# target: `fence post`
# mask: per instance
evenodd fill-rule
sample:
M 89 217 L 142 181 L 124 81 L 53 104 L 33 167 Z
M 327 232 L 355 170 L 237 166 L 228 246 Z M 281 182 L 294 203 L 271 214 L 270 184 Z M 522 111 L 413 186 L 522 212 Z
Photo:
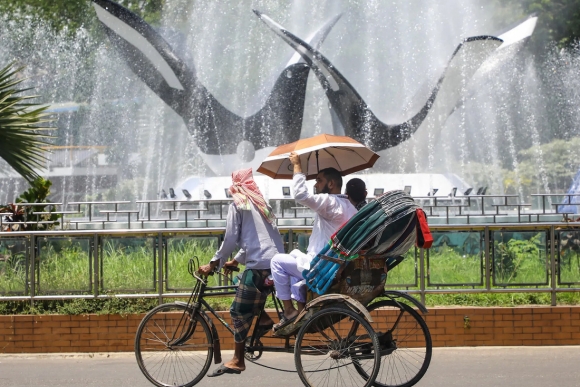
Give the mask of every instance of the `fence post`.
M 419 266 L 420 284 L 420 294 L 421 302 L 424 306 L 426 302 L 425 281 L 425 266 L 424 261 L 425 263 L 424 254 L 425 250 L 422 248 L 420 248 L 419 255 L 419 260 L 420 268 Z
M 490 240 L 490 233 L 489 228 L 487 225 L 484 229 L 484 245 L 485 253 L 484 251 L 485 273 L 485 279 L 486 283 L 485 286 L 487 291 L 491 291 L 491 263 Z
M 99 245 L 100 247 L 99 239 L 99 235 L 95 233 L 93 237 L 93 246 L 92 250 L 93 260 L 93 271 L 94 269 L 93 278 L 94 283 L 93 286 L 93 294 L 96 299 L 99 295 L 100 285 L 100 272 L 99 257 L 100 259 L 99 252 L 100 252 Z
M 36 291 L 35 281 L 36 273 L 36 239 L 34 234 L 30 234 L 30 276 L 29 280 L 30 298 L 30 306 L 33 307 L 34 305 L 34 298 Z
M 163 254 L 164 246 L 163 233 L 159 231 L 158 236 L 158 244 L 157 242 L 158 250 L 158 293 L 159 295 L 158 300 L 160 306 L 163 302 L 164 282 L 164 267 L 163 262 L 164 264 Z
M 551 305 L 555 307 L 557 303 L 556 290 L 556 271 L 555 248 L 555 229 L 553 225 L 550 228 L 550 252 L 551 274 Z

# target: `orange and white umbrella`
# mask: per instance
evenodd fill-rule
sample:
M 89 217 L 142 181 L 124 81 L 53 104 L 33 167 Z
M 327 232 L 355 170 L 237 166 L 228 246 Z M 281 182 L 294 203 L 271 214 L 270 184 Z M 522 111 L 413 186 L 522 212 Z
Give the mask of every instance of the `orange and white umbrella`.
M 308 179 L 316 178 L 319 170 L 332 167 L 340 171 L 343 176 L 372 167 L 379 156 L 364 145 L 349 137 L 326 134 L 316 136 L 299 140 L 295 142 L 279 146 L 263 161 L 257 171 L 275 179 L 292 179 L 293 173 L 293 167 L 289 160 L 290 152 L 296 152 L 300 157 L 302 169 Z

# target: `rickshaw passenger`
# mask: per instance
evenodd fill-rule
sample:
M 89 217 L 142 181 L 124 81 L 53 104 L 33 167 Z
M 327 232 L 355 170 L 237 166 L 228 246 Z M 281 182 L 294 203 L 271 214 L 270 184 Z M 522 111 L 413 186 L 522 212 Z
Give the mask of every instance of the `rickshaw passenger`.
M 296 202 L 313 210 L 316 213 L 306 255 L 295 249 L 289 254 L 276 254 L 272 259 L 271 263 L 272 275 L 275 285 L 277 297 L 284 303 L 284 314 L 279 323 L 273 326 L 277 330 L 293 321 L 304 306 L 306 300 L 303 283 L 302 271 L 310 269 L 310 262 L 329 242 L 331 236 L 357 212 L 345 194 L 341 196 L 342 177 L 339 171 L 333 168 L 327 168 L 319 171 L 314 188 L 316 194 L 309 193 L 305 183 L 307 178 L 302 172 L 299 156 L 293 151 L 289 157 L 294 172 L 293 181 L 294 194 Z M 294 307 L 292 299 L 298 302 L 298 310 Z
M 349 200 L 358 211 L 364 207 L 367 203 L 366 199 L 368 194 L 365 183 L 362 179 L 358 178 L 352 178 L 347 182 L 345 192 Z
M 266 300 L 267 292 L 261 291 L 265 278 L 270 275 L 270 260 L 276 254 L 284 251 L 283 241 L 277 229 L 275 217 L 272 210 L 265 200 L 254 180 L 251 168 L 232 173 L 232 185 L 229 189 L 233 199 L 228 211 L 226 230 L 223 243 L 209 263 L 199 268 L 201 274 L 207 275 L 218 266 L 228 272 L 230 268 L 235 267 L 240 263 L 246 266 L 230 310 L 233 322 L 235 346 L 234 356 L 231 361 L 223 364 L 208 376 L 212 377 L 226 374 L 239 374 L 245 370 L 244 353 L 245 341 L 252 324 L 255 315 L 259 313 Z M 261 319 L 258 323 L 261 331 L 266 332 L 272 329 L 273 320 L 264 312 Z M 232 261 L 227 261 L 228 257 L 232 254 L 237 246 L 241 249 Z

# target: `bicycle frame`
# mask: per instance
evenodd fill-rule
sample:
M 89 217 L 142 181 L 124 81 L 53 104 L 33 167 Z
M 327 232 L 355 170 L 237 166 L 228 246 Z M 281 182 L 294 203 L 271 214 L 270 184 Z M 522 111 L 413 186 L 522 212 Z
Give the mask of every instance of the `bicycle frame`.
M 212 331 L 215 355 L 216 363 L 221 362 L 221 357 L 219 345 L 219 336 L 216 328 L 211 319 L 206 312 L 210 313 L 234 336 L 234 330 L 218 313 L 215 309 L 211 307 L 205 299 L 205 297 L 228 296 L 235 295 L 238 285 L 212 286 L 207 286 L 207 279 L 197 274 L 196 267 L 200 266 L 191 258 L 189 265 L 189 272 L 197 281 L 187 303 L 181 303 L 188 306 L 189 314 L 193 317 L 197 312 L 206 320 Z M 275 352 L 286 352 L 293 353 L 294 347 L 290 345 L 290 337 L 278 337 L 286 341 L 283 347 L 274 347 L 276 346 L 265 347 L 260 343 L 259 328 L 258 323 L 255 323 L 250 337 L 249 335 L 246 347 L 246 352 L 260 351 Z M 195 329 L 195 324 L 191 323 L 194 319 L 190 318 L 190 324 L 184 324 L 184 328 L 180 337 L 176 339 L 172 338 L 172 345 L 178 345 L 188 340 Z M 283 306 L 281 301 L 275 297 L 274 287 L 271 288 L 272 298 L 277 314 L 280 315 L 284 311 Z M 256 318 L 258 322 L 265 311 L 265 304 Z M 183 322 L 183 316 L 180 324 Z

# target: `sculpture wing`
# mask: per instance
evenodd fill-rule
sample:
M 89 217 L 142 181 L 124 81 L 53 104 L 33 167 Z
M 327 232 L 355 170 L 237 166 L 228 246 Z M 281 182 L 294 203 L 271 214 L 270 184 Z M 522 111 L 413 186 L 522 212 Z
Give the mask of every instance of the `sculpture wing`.
M 154 29 L 138 16 L 111 0 L 92 0 L 99 19 L 114 46 L 130 68 L 149 88 L 182 117 L 189 131 L 194 137 L 198 146 L 203 153 L 213 155 L 222 155 L 235 154 L 238 146 L 242 141 L 249 141 L 256 150 L 298 140 L 301 130 L 307 81 L 310 68 L 301 61 L 293 58 L 279 76 L 263 106 L 254 114 L 248 117 L 240 117 L 227 109 L 200 83 L 195 74 L 173 51 L 170 45 Z M 316 47 L 321 44 L 340 17 L 340 14 L 328 22 L 309 39 Z
M 503 40 L 502 45 L 498 48 L 503 49 L 511 45 L 522 41 L 532 35 L 537 23 L 537 16 L 531 15 L 523 21 L 518 23 L 513 27 L 506 31 L 501 34 L 498 34 L 498 38 Z
M 189 130 L 202 150 L 207 153 L 219 154 L 221 140 L 235 139 L 241 141 L 236 135 L 231 136 L 223 135 L 223 128 L 240 126 L 242 119 L 228 110 L 216 100 L 198 80 L 194 73 L 173 51 L 170 45 L 153 28 L 137 15 L 111 0 L 92 0 L 96 13 L 113 45 L 134 73 L 157 95 L 183 118 Z
M 402 124 L 392 125 L 384 123 L 378 119 L 355 89 L 330 61 L 318 51 L 291 33 L 267 16 L 258 11 L 254 11 L 267 26 L 298 52 L 311 67 L 325 90 L 335 115 L 343 126 L 345 134 L 363 143 L 377 152 L 397 145 L 408 139 L 424 123 L 430 112 L 437 117 L 447 117 L 456 105 L 461 95 L 461 81 L 470 78 L 488 56 L 503 42 L 499 39 L 489 36 L 473 37 L 467 39 L 457 47 L 443 74 L 439 79 L 423 107 L 411 118 Z

